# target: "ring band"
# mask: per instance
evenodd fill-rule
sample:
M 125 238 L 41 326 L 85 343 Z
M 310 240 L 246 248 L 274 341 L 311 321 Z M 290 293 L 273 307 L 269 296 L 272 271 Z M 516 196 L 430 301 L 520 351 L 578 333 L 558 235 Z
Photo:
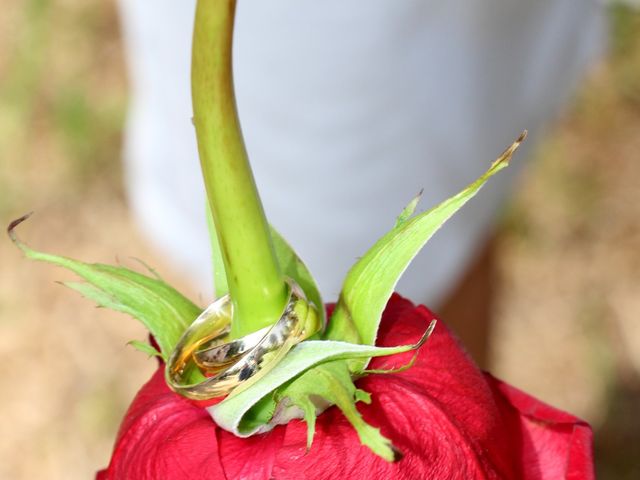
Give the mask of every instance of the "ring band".
M 215 301 L 200 314 L 189 328 L 185 331 L 168 360 L 165 372 L 166 383 L 174 391 L 192 400 L 206 400 L 233 392 L 237 393 L 255 382 L 275 367 L 293 346 L 314 334 L 320 329 L 320 320 L 315 306 L 307 300 L 300 287 L 292 279 L 287 279 L 288 301 L 280 318 L 273 326 L 267 327 L 238 339 L 230 340 L 229 336 L 233 310 L 231 299 L 228 294 Z M 196 369 L 205 375 L 205 379 L 191 384 L 186 380 Z

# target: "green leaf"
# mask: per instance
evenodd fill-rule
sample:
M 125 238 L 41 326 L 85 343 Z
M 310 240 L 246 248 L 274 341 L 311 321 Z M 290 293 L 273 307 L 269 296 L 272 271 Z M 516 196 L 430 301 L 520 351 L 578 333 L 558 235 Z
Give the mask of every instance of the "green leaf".
M 527 135 L 525 131 L 491 166 L 482 176 L 461 192 L 432 209 L 414 217 L 408 218 L 415 207 L 413 200 L 400 216 L 395 227 L 375 243 L 371 249 L 350 269 L 345 280 L 340 297 L 327 331 L 327 338 L 343 340 L 343 324 L 353 324 L 358 332 L 362 343 L 374 345 L 382 312 L 400 277 L 411 261 L 424 245 L 443 224 L 447 220 L 480 190 L 489 178 L 507 166 L 510 159 L 517 148 Z
M 138 350 L 143 353 L 147 354 L 150 357 L 157 356 L 162 357 L 161 353 L 151 345 L 149 343 L 136 340 L 130 340 L 127 344 Z
M 263 399 L 288 382 L 314 366 L 331 361 L 392 355 L 419 348 L 429 336 L 434 327 L 432 323 L 423 338 L 416 344 L 393 347 L 379 347 L 353 344 L 345 342 L 318 340 L 305 341 L 293 347 L 280 363 L 276 365 L 270 373 L 255 383 L 237 393 L 233 393 L 220 403 L 209 409 L 218 424 L 239 436 L 245 437 L 266 429 L 253 425 L 248 428 L 246 423 L 242 423 L 244 417 L 250 409 L 259 404 L 268 409 L 273 406 L 270 402 Z
M 278 391 L 277 389 L 261 398 L 243 414 L 238 424 L 237 430 L 245 432 L 257 432 L 261 430 L 265 430 L 265 426 L 271 422 L 274 416 L 278 402 L 276 395 Z
M 297 282 L 302 289 L 309 301 L 313 302 L 317 309 L 322 325 L 326 323 L 324 304 L 318 287 L 308 268 L 290 245 L 275 228 L 271 225 L 270 232 L 273 245 L 278 262 L 283 274 Z M 218 298 L 228 293 L 228 288 L 222 255 L 216 233 L 214 221 L 209 208 L 207 206 L 207 221 L 211 246 L 216 294 Z
M 184 331 L 200 313 L 201 309 L 176 290 L 157 278 L 152 278 L 126 268 L 100 264 L 88 264 L 65 257 L 39 252 L 30 248 L 18 239 L 14 229 L 30 216 L 27 215 L 9 224 L 8 231 L 10 238 L 23 252 L 27 258 L 50 263 L 70 270 L 89 283 L 68 282 L 66 285 L 93 300 L 100 306 L 128 314 L 142 322 L 155 338 L 160 347 L 163 358 L 167 358 Z
M 370 401 L 370 396 L 367 392 L 357 389 L 354 384 L 346 362 L 332 362 L 315 368 L 279 393 L 304 412 L 304 419 L 308 425 L 307 448 L 310 449 L 315 431 L 316 405 L 312 399 L 320 397 L 339 408 L 357 432 L 361 443 L 367 446 L 375 453 L 390 462 L 396 459 L 396 452 L 390 440 L 383 436 L 378 428 L 372 426 L 365 422 L 355 405 L 357 401 Z
M 316 307 L 321 321 L 321 325 L 325 325 L 325 309 L 321 295 L 316 283 L 308 268 L 284 238 L 271 226 L 271 235 L 273 244 L 280 267 L 285 275 L 297 282 L 305 294 L 308 300 L 312 302 Z
M 409 219 L 413 214 L 423 194 L 423 190 L 421 190 L 409 203 L 403 210 L 397 218 L 395 226 L 397 228 Z

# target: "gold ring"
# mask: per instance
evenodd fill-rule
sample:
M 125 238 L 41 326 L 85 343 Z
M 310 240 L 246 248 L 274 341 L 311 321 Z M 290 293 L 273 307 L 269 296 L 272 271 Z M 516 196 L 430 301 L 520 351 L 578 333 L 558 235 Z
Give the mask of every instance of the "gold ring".
M 188 398 L 196 400 L 205 400 L 241 391 L 261 378 L 280 362 L 280 361 L 293 346 L 315 334 L 321 327 L 316 307 L 307 300 L 300 287 L 292 279 L 287 279 L 288 293 L 288 300 L 281 316 L 275 324 L 236 340 L 229 340 L 230 327 L 233 316 L 233 306 L 228 294 L 215 301 L 200 314 L 189 328 L 185 331 L 168 360 L 165 372 L 166 382 L 172 390 Z M 199 371 L 206 378 L 192 383 L 187 379 Z

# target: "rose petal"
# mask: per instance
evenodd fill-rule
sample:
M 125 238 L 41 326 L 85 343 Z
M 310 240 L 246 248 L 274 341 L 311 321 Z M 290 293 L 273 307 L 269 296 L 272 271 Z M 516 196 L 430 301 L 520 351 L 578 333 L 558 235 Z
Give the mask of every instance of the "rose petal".
M 164 380 L 164 370 L 161 366 L 155 373 L 150 380 L 137 395 L 127 413 L 119 432 L 109 469 L 98 478 L 111 479 L 180 478 L 184 479 L 225 478 L 224 471 L 220 462 L 216 433 L 217 428 L 205 411 L 170 391 Z
M 242 440 L 218 428 L 203 409 L 169 391 L 160 368 L 136 397 L 123 422 L 109 468 L 97 476 L 103 480 L 124 478 L 147 479 L 166 478 L 327 479 L 344 478 L 370 480 L 379 478 L 408 479 L 429 479 L 520 478 L 525 480 L 544 479 L 593 479 L 590 427 L 577 418 L 548 406 L 479 370 L 445 326 L 440 322 L 428 343 L 419 352 L 414 366 L 405 371 L 388 375 L 371 375 L 359 381 L 357 386 L 372 393 L 372 404 L 359 407 L 366 421 L 379 428 L 403 454 L 402 460 L 390 464 L 360 444 L 356 432 L 337 408 L 330 408 L 318 418 L 313 447 L 306 453 L 306 427 L 302 421 L 293 421 L 266 434 Z M 393 295 L 384 313 L 378 340 L 380 346 L 391 346 L 416 342 L 434 315 L 424 307 L 416 307 L 398 295 Z M 414 354 L 407 353 L 372 360 L 371 368 L 381 369 L 397 367 L 409 361 Z

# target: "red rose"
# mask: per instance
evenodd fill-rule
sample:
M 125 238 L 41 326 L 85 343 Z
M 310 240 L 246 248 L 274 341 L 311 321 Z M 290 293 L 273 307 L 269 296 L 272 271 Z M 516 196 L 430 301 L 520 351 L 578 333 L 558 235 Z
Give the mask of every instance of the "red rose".
M 293 421 L 266 434 L 241 439 L 217 427 L 206 411 L 169 390 L 164 381 L 163 367 L 159 369 L 137 395 L 122 424 L 109 467 L 98 474 L 98 480 L 145 479 L 384 479 L 574 479 L 586 480 L 594 478 L 592 455 L 592 434 L 589 425 L 573 416 L 550 407 L 478 369 L 443 324 L 439 323 L 427 345 L 421 349 L 413 367 L 400 373 L 368 376 L 358 382 L 359 387 L 371 392 L 373 403 L 359 407 L 366 421 L 379 428 L 401 452 L 402 458 L 390 464 L 361 444 L 355 431 L 337 408 L 331 408 L 319 416 L 312 449 L 306 454 L 306 427 L 302 421 Z M 423 306 L 416 307 L 398 295 L 393 295 L 384 313 L 378 339 L 378 345 L 393 346 L 418 341 L 434 315 Z M 378 358 L 372 361 L 371 368 L 389 368 L 408 362 L 414 353 L 408 352 L 399 356 Z

